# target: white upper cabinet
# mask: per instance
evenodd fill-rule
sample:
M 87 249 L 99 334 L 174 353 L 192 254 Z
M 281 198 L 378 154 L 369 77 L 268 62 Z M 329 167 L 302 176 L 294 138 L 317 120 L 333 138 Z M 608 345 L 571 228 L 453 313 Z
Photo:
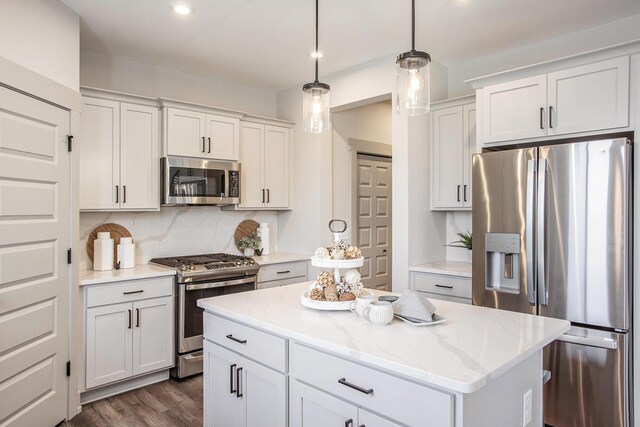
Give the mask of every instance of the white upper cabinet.
M 482 143 L 487 144 L 542 137 L 573 134 L 628 127 L 629 123 L 629 56 L 624 56 L 564 69 L 522 79 L 482 87 L 478 92 L 480 110 Z
M 548 131 L 550 135 L 555 135 L 622 127 L 628 126 L 629 92 L 629 57 L 621 57 L 609 60 L 555 72 L 548 74 L 548 94 L 549 114 Z
M 466 97 L 459 100 L 447 101 L 443 102 L 442 106 L 434 105 L 431 114 L 432 126 L 431 149 L 431 210 L 462 210 L 471 208 L 471 156 L 475 153 L 476 111 L 475 104 L 472 97 Z
M 290 208 L 291 164 L 291 153 L 290 128 L 259 123 L 242 121 L 241 126 L 241 157 L 240 161 L 241 165 L 241 203 L 236 209 L 255 209 L 274 210 Z
M 483 110 L 483 141 L 486 143 L 544 136 L 546 135 L 545 119 L 545 113 L 547 98 L 547 80 L 546 75 L 540 75 L 487 87 L 483 89 L 481 101 Z
M 159 110 L 154 106 L 119 101 L 113 94 L 108 93 L 109 99 L 83 95 L 83 108 L 81 118 L 81 134 L 78 146 L 80 161 L 80 210 L 91 211 L 137 210 L 159 210 Z M 94 90 L 90 94 L 100 96 Z
M 165 112 L 166 154 L 169 155 L 217 159 L 237 161 L 239 157 L 240 145 L 239 118 L 231 117 L 171 107 L 167 107 Z

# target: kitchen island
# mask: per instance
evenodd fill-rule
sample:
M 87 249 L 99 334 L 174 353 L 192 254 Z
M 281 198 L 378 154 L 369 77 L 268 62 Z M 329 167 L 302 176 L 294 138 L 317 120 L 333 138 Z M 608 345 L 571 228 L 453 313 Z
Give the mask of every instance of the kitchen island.
M 542 348 L 570 329 L 567 321 L 435 300 L 438 314 L 448 319 L 445 323 L 426 327 L 416 327 L 397 320 L 386 326 L 376 326 L 349 312 L 322 312 L 303 307 L 299 296 L 309 287 L 309 282 L 201 300 L 197 304 L 205 310 L 205 425 L 236 426 L 252 425 L 295 426 L 444 426 L 542 426 Z

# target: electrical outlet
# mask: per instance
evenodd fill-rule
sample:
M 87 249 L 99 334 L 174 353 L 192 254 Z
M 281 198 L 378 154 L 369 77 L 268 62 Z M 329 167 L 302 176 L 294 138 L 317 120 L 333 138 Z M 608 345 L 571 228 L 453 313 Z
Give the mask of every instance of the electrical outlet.
M 525 393 L 523 394 L 522 401 L 523 405 L 522 406 L 523 410 L 522 411 L 522 427 L 526 427 L 532 420 L 532 390 L 530 389 Z

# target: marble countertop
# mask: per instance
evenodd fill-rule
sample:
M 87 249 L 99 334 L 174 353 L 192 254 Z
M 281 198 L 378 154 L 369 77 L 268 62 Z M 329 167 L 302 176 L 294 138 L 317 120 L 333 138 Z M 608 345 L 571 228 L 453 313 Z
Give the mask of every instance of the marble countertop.
M 472 264 L 467 262 L 453 261 L 443 260 L 434 262 L 426 263 L 410 267 L 409 270 L 419 272 L 439 274 L 454 276 L 471 278 L 472 274 Z
M 206 310 L 358 361 L 412 378 L 420 382 L 464 393 L 471 393 L 541 349 L 568 330 L 571 323 L 567 321 L 432 299 L 438 314 L 448 319 L 445 323 L 427 327 L 416 327 L 395 319 L 390 325 L 376 326 L 347 311 L 336 312 L 318 311 L 300 305 L 300 296 L 311 282 L 297 284 L 199 300 L 198 305 Z M 377 290 L 376 294 L 387 294 Z
M 305 261 L 309 261 L 311 256 L 307 254 L 300 254 L 285 252 L 275 252 L 268 255 L 262 256 L 256 256 L 252 258 L 260 265 L 266 265 L 282 263 L 288 262 Z
M 130 280 L 141 279 L 165 276 L 172 276 L 176 274 L 175 269 L 171 268 L 147 264 L 141 264 L 129 269 L 125 269 L 105 271 L 98 271 L 88 270 L 80 271 L 79 278 L 79 282 L 80 286 L 108 283 Z

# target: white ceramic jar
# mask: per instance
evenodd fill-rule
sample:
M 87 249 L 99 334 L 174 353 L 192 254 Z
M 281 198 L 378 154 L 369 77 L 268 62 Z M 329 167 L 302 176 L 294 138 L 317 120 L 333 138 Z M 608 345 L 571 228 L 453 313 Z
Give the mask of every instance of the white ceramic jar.
M 367 305 L 363 310 L 363 317 L 367 320 L 374 324 L 379 325 L 385 325 L 389 323 L 393 320 L 394 314 L 393 308 L 390 302 L 384 301 L 374 301 Z
M 120 269 L 126 269 L 135 267 L 135 245 L 133 242 L 131 237 L 122 237 L 117 247 L 117 259 L 120 264 Z
M 261 255 L 269 255 L 270 235 L 269 224 L 264 222 L 260 223 L 260 227 L 258 229 L 258 234 L 261 240 L 262 251 Z
M 94 250 L 93 269 L 97 271 L 105 271 L 112 270 L 114 266 L 114 241 L 110 236 L 110 232 L 98 232 L 96 241 L 94 239 Z

